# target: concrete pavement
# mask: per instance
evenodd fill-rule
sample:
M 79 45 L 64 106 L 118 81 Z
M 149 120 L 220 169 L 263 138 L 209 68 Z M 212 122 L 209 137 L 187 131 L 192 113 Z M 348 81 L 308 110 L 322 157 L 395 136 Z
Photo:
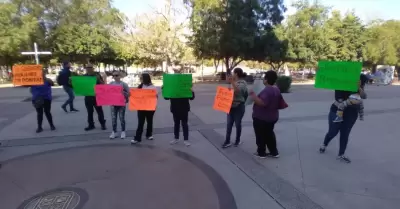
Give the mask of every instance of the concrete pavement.
M 347 153 L 353 161 L 350 165 L 335 161 L 339 143 L 332 142 L 326 154 L 322 155 L 317 152 L 327 129 L 327 113 L 334 94 L 330 91 L 318 90 L 306 85 L 293 87 L 292 93 L 283 95 L 291 107 L 281 112 L 281 119 L 276 128 L 281 158 L 261 160 L 253 158 L 251 154 L 255 151 L 255 139 L 251 124 L 251 107 L 247 107 L 242 138 L 245 143 L 240 148 L 220 149 L 224 136 L 226 115 L 211 109 L 216 86 L 208 84 L 199 84 L 195 86 L 196 98 L 192 103 L 190 122 L 192 146 L 188 148 L 181 145 L 171 147 L 168 143 L 172 136 L 172 119 L 167 101 L 160 100 L 155 117 L 155 141 L 145 143 L 140 147 L 131 147 L 127 141 L 107 139 L 109 132 L 98 130 L 88 133 L 83 131 L 86 121 L 82 97 L 75 102 L 84 113 L 65 114 L 58 108 L 66 98 L 61 89 L 54 89 L 53 114 L 58 131 L 51 132 L 47 130 L 39 135 L 35 133 L 35 113 L 29 102 L 21 102 L 29 95 L 23 88 L 0 89 L 0 139 L 5 147 L 0 148 L 0 161 L 3 165 L 0 173 L 0 198 L 0 204 L 12 209 L 26 204 L 30 207 L 52 201 L 63 204 L 69 201 L 69 207 L 96 208 L 233 208 L 245 209 L 312 208 L 337 209 L 370 208 L 396 209 L 400 203 L 400 171 L 397 160 L 400 156 L 398 149 L 400 131 L 397 127 L 400 101 L 399 87 L 391 86 L 367 87 L 368 98 L 365 102 L 366 113 L 365 122 L 358 121 L 353 129 Z M 129 136 L 133 136 L 137 123 L 136 112 L 128 112 L 126 117 Z M 109 126 L 109 107 L 104 107 Z M 81 202 L 76 201 L 79 195 Z

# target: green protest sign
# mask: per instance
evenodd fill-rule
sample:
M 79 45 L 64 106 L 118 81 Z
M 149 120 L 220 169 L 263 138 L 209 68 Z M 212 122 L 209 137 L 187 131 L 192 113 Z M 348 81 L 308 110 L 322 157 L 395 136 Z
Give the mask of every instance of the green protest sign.
M 191 98 L 192 96 L 192 90 L 191 92 L 192 84 L 192 74 L 163 74 L 163 86 L 162 93 L 165 98 Z
M 96 77 L 94 76 L 72 76 L 71 79 L 72 84 L 74 92 L 77 96 L 95 96 L 95 90 L 94 90 L 96 83 Z
M 336 90 L 340 90 L 356 92 L 358 89 L 358 84 L 362 68 L 362 62 L 353 62 L 331 61 L 318 61 L 318 70 L 316 74 L 315 83 L 315 88 L 329 89 Z

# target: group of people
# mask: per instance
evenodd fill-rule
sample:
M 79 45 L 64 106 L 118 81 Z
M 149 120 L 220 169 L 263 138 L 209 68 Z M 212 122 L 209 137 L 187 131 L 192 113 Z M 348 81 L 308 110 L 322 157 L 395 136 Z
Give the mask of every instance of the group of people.
M 260 158 L 272 157 L 277 159 L 279 155 L 274 128 L 279 119 L 279 110 L 284 109 L 288 106 L 283 98 L 279 89 L 275 85 L 279 75 L 274 71 L 267 71 L 264 76 L 263 82 L 265 86 L 259 93 L 249 89 L 245 80 L 246 75 L 241 68 L 235 68 L 229 80 L 231 89 L 234 93 L 231 109 L 227 115 L 226 138 L 221 148 L 228 148 L 232 146 L 239 146 L 241 142 L 242 120 L 245 113 L 246 105 L 253 104 L 252 116 L 254 132 L 256 137 L 257 151 L 254 155 Z M 330 108 L 329 119 L 329 129 L 319 150 L 323 154 L 330 141 L 340 132 L 340 147 L 338 159 L 345 162 L 350 163 L 350 159 L 344 155 L 347 145 L 350 132 L 358 117 L 360 112 L 362 113 L 362 104 L 361 99 L 365 99 L 364 87 L 368 79 L 365 75 L 361 75 L 358 92 L 335 91 L 335 101 Z M 36 133 L 43 132 L 42 123 L 44 113 L 52 130 L 56 129 L 53 122 L 51 112 L 51 86 L 55 84 L 43 74 L 45 80 L 43 85 L 31 87 L 32 102 L 37 112 L 37 121 L 38 127 Z M 191 98 L 163 98 L 170 101 L 170 110 L 173 116 L 174 126 L 174 139 L 169 143 L 174 144 L 180 141 L 180 127 L 182 125 L 184 144 L 190 147 L 189 138 L 188 113 L 190 112 L 190 100 L 196 99 L 193 90 Z M 147 111 L 141 110 L 137 111 L 138 125 L 135 136 L 131 141 L 132 145 L 141 143 L 144 125 L 147 122 L 146 140 L 153 140 L 153 118 L 156 111 Z M 63 111 L 68 112 L 67 106 L 71 112 L 77 112 L 73 104 L 74 96 L 70 79 L 71 74 L 69 62 L 65 62 L 63 69 L 57 80 L 68 95 L 68 99 L 61 107 Z M 93 114 L 96 110 L 102 130 L 106 130 L 106 123 L 102 106 L 97 106 L 95 96 L 85 96 L 84 100 L 87 113 L 88 126 L 84 130 L 89 131 L 95 129 Z M 126 138 L 125 116 L 126 106 L 111 106 L 112 130 L 111 139 L 117 138 L 117 122 L 119 117 L 121 128 L 120 138 Z M 129 86 L 121 80 L 121 76 L 119 72 L 112 73 L 113 81 L 108 84 L 121 85 L 127 104 L 129 96 Z M 156 89 L 151 80 L 150 75 L 143 73 L 138 88 L 149 89 Z M 87 64 L 85 76 L 95 76 L 98 84 L 105 84 L 104 79 L 94 70 L 93 65 Z M 231 134 L 234 123 L 236 128 L 236 139 L 232 145 L 231 141 Z M 247 101 L 252 99 L 251 103 Z

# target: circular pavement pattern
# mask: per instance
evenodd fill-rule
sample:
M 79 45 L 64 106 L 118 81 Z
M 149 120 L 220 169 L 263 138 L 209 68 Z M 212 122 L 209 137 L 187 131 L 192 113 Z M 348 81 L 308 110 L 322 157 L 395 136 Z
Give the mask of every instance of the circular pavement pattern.
M 77 188 L 61 188 L 56 190 L 48 191 L 44 192 L 33 197 L 29 199 L 19 206 L 18 209 L 44 209 L 42 208 L 51 209 L 81 209 L 87 201 L 87 194 L 84 190 Z
M 19 158 L 9 161 L 3 162 L 3 166 L 0 170 L 0 196 L 1 208 L 36 209 L 46 208 L 80 209 L 85 203 L 84 208 L 108 209 L 112 208 L 125 209 L 137 208 L 146 209 L 154 208 L 171 209 L 237 209 L 233 196 L 226 183 L 212 168 L 200 160 L 182 152 L 170 150 L 165 150 L 144 146 L 108 145 L 106 146 L 93 146 L 52 151 Z

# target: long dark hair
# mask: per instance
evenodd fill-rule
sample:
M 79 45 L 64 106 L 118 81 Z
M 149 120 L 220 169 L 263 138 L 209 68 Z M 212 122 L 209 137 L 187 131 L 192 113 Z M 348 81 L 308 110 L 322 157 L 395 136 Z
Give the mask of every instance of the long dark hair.
M 150 75 L 148 73 L 144 73 L 140 76 L 142 76 L 142 83 L 143 85 L 147 85 L 147 86 L 152 84 Z
M 236 75 L 240 78 L 244 78 L 248 75 L 240 68 L 235 68 L 233 71 L 234 74 L 238 74 Z

